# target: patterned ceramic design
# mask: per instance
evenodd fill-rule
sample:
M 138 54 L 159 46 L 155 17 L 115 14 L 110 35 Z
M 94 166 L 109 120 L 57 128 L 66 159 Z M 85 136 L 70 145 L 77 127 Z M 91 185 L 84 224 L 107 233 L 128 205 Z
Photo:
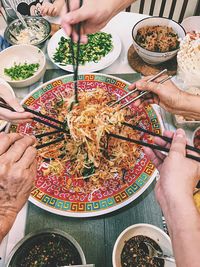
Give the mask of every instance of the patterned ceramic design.
M 126 173 L 126 183 L 121 183 L 121 177 L 117 176 L 110 180 L 105 182 L 102 188 L 94 193 L 91 199 L 91 194 L 71 192 L 62 185 L 57 177 L 50 175 L 43 177 L 41 170 L 46 168 L 47 163 L 43 162 L 38 168 L 38 172 L 37 179 L 35 183 L 35 187 L 32 192 L 30 197 L 30 201 L 40 207 L 56 214 L 75 217 L 85 217 L 96 216 L 108 213 L 118 209 L 126 205 L 134 200 L 145 191 L 154 179 L 157 173 L 156 169 L 142 152 L 141 156 L 137 163 Z M 68 75 L 56 79 L 44 84 L 34 91 L 23 101 L 25 105 L 35 110 L 40 110 L 41 103 L 49 104 L 51 99 L 54 99 L 60 93 L 68 95 L 73 88 L 73 75 Z M 122 80 L 112 76 L 101 74 L 86 74 L 79 76 L 79 88 L 86 91 L 98 87 L 105 89 L 111 94 L 113 94 L 119 97 L 125 94 L 129 84 Z M 157 133 L 161 133 L 161 127 L 156 113 L 152 106 L 148 106 L 144 109 L 138 110 L 138 114 L 143 114 L 143 118 L 139 125 L 143 127 L 151 130 Z M 11 131 L 31 134 L 34 130 L 34 122 L 30 124 L 21 124 L 17 126 L 11 126 Z M 84 187 L 86 182 L 80 180 L 73 184 L 75 188 L 77 182 L 78 184 Z M 131 99 L 128 97 L 126 101 Z M 145 135 L 143 139 L 147 139 Z M 128 107 L 133 109 L 133 106 Z M 65 179 L 67 182 L 67 175 Z

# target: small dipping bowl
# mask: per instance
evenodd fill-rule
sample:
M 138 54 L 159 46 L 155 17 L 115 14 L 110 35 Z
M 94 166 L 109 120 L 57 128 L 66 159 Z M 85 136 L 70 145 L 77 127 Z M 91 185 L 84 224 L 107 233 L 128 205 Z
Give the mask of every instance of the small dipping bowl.
M 43 266 L 50 267 L 55 266 L 79 265 L 86 264 L 86 259 L 81 247 L 75 239 L 71 236 L 63 231 L 56 229 L 47 229 L 32 233 L 27 235 L 14 247 L 9 256 L 9 259 L 5 267 L 20 267 L 22 263 L 27 267 L 32 266 L 30 261 L 37 262 L 38 266 Z M 49 264 L 40 265 L 41 258 L 45 262 L 44 257 L 47 261 L 47 257 Z M 27 264 L 23 263 L 26 259 Z
M 138 236 L 143 236 L 151 239 L 158 245 L 165 255 L 173 256 L 171 241 L 168 235 L 163 231 L 159 228 L 153 225 L 147 224 L 136 224 L 127 228 L 120 234 L 115 243 L 112 256 L 113 267 L 121 267 L 123 266 L 121 260 L 121 255 L 125 245 L 131 238 Z M 165 267 L 174 266 L 176 266 L 175 265 L 166 261 L 164 264 Z
M 24 27 L 22 23 L 19 19 L 17 19 L 11 22 L 7 27 L 4 33 L 4 36 L 8 43 L 13 44 L 11 45 L 20 44 L 29 44 L 41 47 L 50 35 L 51 31 L 51 24 L 45 19 L 41 17 L 26 17 L 24 18 L 28 26 L 28 27 L 33 28 L 36 33 L 36 34 L 40 33 L 41 38 L 38 37 L 38 41 L 37 39 L 32 42 L 27 42 L 27 40 L 25 37 L 24 41 L 15 39 L 19 36 L 20 32 L 24 31 Z

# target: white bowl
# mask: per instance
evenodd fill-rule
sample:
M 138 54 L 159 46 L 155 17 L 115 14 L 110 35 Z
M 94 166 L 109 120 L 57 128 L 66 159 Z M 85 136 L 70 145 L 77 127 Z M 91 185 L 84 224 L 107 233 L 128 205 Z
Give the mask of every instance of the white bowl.
M 181 25 L 174 21 L 170 19 L 161 17 L 150 17 L 141 20 L 137 23 L 134 26 L 132 30 L 133 44 L 135 49 L 138 54 L 145 62 L 149 64 L 156 65 L 169 60 L 174 57 L 177 53 L 179 49 L 167 52 L 155 52 L 147 50 L 142 47 L 136 42 L 135 38 L 139 29 L 146 26 L 165 26 L 170 27 L 178 34 L 179 38 L 183 38 L 186 34 L 184 29 Z
M 192 138 L 192 143 L 194 147 L 196 147 L 194 143 L 196 137 L 199 136 L 200 136 L 200 127 L 197 127 L 193 133 Z
M 146 236 L 154 240 L 161 248 L 164 254 L 169 255 L 169 256 L 173 255 L 171 241 L 168 235 L 163 231 L 159 228 L 153 225 L 147 224 L 136 224 L 127 228 L 120 234 L 115 243 L 112 256 L 113 267 L 122 267 L 121 262 L 121 253 L 125 244 L 125 241 L 127 241 L 131 238 L 135 236 L 140 235 Z M 165 267 L 174 266 L 175 266 L 175 264 L 170 262 L 170 263 L 166 261 L 165 263 Z
M 0 77 L 7 81 L 11 86 L 19 88 L 20 87 L 26 87 L 31 85 L 38 81 L 44 74 L 46 69 L 46 59 L 44 54 L 38 47 L 31 45 L 14 45 L 0 52 Z M 4 73 L 4 69 L 12 67 L 14 63 L 19 64 L 19 63 L 24 64 L 25 62 L 29 64 L 35 63 L 39 63 L 39 69 L 30 77 L 26 79 L 17 81 L 13 80 L 8 76 Z
M 190 16 L 192 17 L 188 17 L 183 20 L 181 24 L 185 30 L 186 32 L 190 32 L 195 31 L 200 32 L 200 16 Z
M 4 90 L 4 94 L 6 91 L 6 94 L 11 94 L 15 99 L 15 94 L 11 86 L 5 81 L 0 79 L 0 91 Z M 9 122 L 2 120 L 0 120 L 0 131 L 4 129 L 4 128 L 7 124 Z

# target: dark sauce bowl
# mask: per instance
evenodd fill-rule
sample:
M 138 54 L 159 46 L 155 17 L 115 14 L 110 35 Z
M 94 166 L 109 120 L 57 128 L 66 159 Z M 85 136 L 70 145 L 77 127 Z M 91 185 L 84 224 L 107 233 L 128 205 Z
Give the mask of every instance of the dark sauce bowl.
M 63 231 L 55 229 L 48 229 L 28 234 L 16 245 L 10 254 L 6 267 L 44 267 L 53 267 L 69 265 L 79 265 L 86 264 L 86 260 L 82 249 L 76 240 L 68 234 Z
M 127 228 L 120 234 L 115 243 L 112 257 L 113 267 L 122 267 L 127 266 L 137 267 L 141 266 L 168 267 L 172 266 L 171 263 L 165 262 L 162 260 L 153 259 L 148 257 L 149 254 L 148 249 L 143 242 L 148 242 L 158 250 L 162 251 L 166 255 L 172 256 L 173 255 L 171 242 L 169 236 L 163 231 L 159 228 L 153 225 L 147 224 L 136 224 Z

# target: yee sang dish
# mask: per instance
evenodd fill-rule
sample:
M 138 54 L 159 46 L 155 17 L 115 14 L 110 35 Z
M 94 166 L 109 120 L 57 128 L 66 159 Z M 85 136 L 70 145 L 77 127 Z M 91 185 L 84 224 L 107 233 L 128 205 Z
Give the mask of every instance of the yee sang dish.
M 51 108 L 47 109 L 44 104 L 41 109 L 41 113 L 50 115 L 60 120 L 65 122 L 67 133 L 59 135 L 64 135 L 64 140 L 60 142 L 41 149 L 39 151 L 39 166 L 45 161 L 48 167 L 43 170 L 43 177 L 55 174 L 57 178 L 63 180 L 63 187 L 71 192 L 90 193 L 101 188 L 105 181 L 117 176 L 121 176 L 121 184 L 125 183 L 123 178 L 128 170 L 134 167 L 141 154 L 141 147 L 135 144 L 109 137 L 109 133 L 119 134 L 134 139 L 140 139 L 140 134 L 130 128 L 124 126 L 122 122 L 137 123 L 141 119 L 142 115 L 133 115 L 132 110 L 120 110 L 118 105 L 111 107 L 108 104 L 117 98 L 103 89 L 98 88 L 91 90 L 79 92 L 79 105 L 74 105 L 71 111 L 69 110 L 74 99 L 73 91 L 70 97 L 64 97 L 51 101 Z M 41 134 L 50 131 L 48 127 L 35 123 L 33 134 Z M 47 136 L 39 141 L 39 145 L 55 139 L 55 136 Z M 84 181 L 84 186 L 73 185 L 75 181 Z
M 73 90 L 67 90 L 54 98 L 50 100 L 40 100 L 37 102 L 40 107 L 40 112 L 65 122 L 67 133 L 60 133 L 43 137 L 38 139 L 38 145 L 44 144 L 62 136 L 64 140 L 38 150 L 38 178 L 36 182 L 36 187 L 40 186 L 44 183 L 51 183 L 55 178 L 59 185 L 52 189 L 52 194 L 56 190 L 59 194 L 68 192 L 71 194 L 87 194 L 90 198 L 95 191 L 106 189 L 110 182 L 116 179 L 116 187 L 124 187 L 126 184 L 126 179 L 130 170 L 132 170 L 143 156 L 142 148 L 136 144 L 111 137 L 107 134 L 112 133 L 134 139 L 140 139 L 141 133 L 123 125 L 125 121 L 131 124 L 136 124 L 147 116 L 141 112 L 135 112 L 130 109 L 119 109 L 120 105 L 110 106 L 107 104 L 116 100 L 116 96 L 101 88 L 96 88 L 88 90 L 80 90 L 78 95 L 79 103 L 70 110 L 71 105 L 74 100 Z M 56 130 L 35 122 L 18 125 L 17 131 L 29 134 L 38 135 Z M 11 131 L 16 129 L 16 126 L 12 126 Z

